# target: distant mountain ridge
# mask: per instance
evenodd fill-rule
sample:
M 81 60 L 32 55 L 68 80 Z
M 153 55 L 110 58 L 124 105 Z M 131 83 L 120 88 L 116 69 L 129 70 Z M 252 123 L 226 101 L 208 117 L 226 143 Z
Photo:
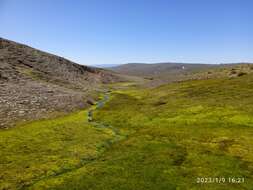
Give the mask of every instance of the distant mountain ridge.
M 216 66 L 216 65 L 209 64 L 189 63 L 181 63 L 165 62 L 163 63 L 148 63 L 150 64 L 142 63 L 131 63 L 120 65 L 115 67 L 111 67 L 110 69 L 117 72 L 130 75 L 137 76 L 151 77 L 160 76 L 164 74 L 174 74 L 172 75 L 185 73 L 189 71 L 212 68 Z
M 241 72 L 248 73 L 252 71 L 252 64 L 248 63 L 240 63 L 218 64 L 212 64 L 190 63 L 181 63 L 166 62 L 162 63 L 130 63 L 121 65 L 114 67 L 108 68 L 111 70 L 122 74 L 141 77 L 150 81 L 146 85 L 151 87 L 171 82 L 181 81 L 185 80 L 202 79 L 212 78 L 229 77 L 237 76 Z
M 94 67 L 103 68 L 108 68 L 115 67 L 120 65 L 122 64 L 96 64 L 98 65 L 94 65 Z

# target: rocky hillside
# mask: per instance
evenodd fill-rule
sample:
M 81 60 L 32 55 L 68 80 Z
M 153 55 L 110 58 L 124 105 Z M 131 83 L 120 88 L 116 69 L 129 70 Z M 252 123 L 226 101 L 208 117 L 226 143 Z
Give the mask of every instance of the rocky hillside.
M 0 127 L 6 127 L 16 122 L 17 121 L 35 119 L 46 117 L 50 114 L 60 112 L 66 112 L 85 107 L 87 104 L 92 102 L 91 97 L 96 90 L 101 90 L 103 84 L 124 80 L 121 77 L 113 72 L 77 64 L 61 57 L 37 50 L 28 46 L 4 39 L 0 37 Z

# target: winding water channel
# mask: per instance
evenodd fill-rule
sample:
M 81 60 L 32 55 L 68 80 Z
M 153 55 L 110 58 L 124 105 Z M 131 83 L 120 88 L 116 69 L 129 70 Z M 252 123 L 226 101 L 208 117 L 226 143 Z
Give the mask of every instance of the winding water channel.
M 110 95 L 108 91 L 107 93 L 105 93 L 102 99 L 97 102 L 95 108 L 90 108 L 92 109 L 88 110 L 88 122 L 92 122 L 93 120 L 93 112 L 98 109 L 103 107 L 105 103 L 109 100 L 109 95 Z
M 112 130 L 112 131 L 116 137 L 115 138 L 113 141 L 116 141 L 121 139 L 124 137 L 120 134 L 119 130 L 110 125 L 104 123 L 100 121 L 95 121 L 93 115 L 94 111 L 95 111 L 102 108 L 109 99 L 110 97 L 110 92 L 106 92 L 103 97 L 102 99 L 97 102 L 95 107 L 94 107 L 89 110 L 88 109 L 87 116 L 88 114 L 88 119 L 87 119 L 89 123 L 91 123 L 94 127 L 101 128 L 107 128 L 111 130 Z

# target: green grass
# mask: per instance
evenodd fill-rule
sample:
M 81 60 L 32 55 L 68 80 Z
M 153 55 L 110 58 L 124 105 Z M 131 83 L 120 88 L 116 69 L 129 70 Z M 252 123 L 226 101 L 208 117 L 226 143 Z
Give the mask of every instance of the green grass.
M 87 111 L 80 111 L 67 116 L 49 120 L 36 121 L 31 123 L 8 130 L 2 130 L 0 133 L 0 156 L 0 189 L 21 189 L 55 176 L 61 175 L 66 172 L 73 171 L 81 167 L 87 163 L 95 159 L 104 151 L 103 144 L 107 141 L 113 139 L 114 135 L 110 129 L 101 129 L 95 128 L 86 122 L 87 120 Z
M 109 128 L 98 129 L 90 126 L 86 123 L 82 112 L 58 120 L 37 122 L 30 125 L 1 132 L 1 150 L 4 155 L 1 159 L 4 166 L 1 178 L 6 186 L 19 187 L 21 179 L 29 179 L 25 188 L 30 189 L 63 189 L 122 190 L 131 190 L 208 189 L 224 190 L 252 189 L 253 185 L 253 90 L 253 76 L 249 74 L 241 77 L 229 79 L 215 79 L 183 82 L 166 85 L 153 89 L 141 89 L 120 90 L 112 92 L 110 99 L 102 108 L 95 111 L 94 116 L 95 121 L 112 127 L 120 132 L 125 137 L 117 141 L 112 141 L 115 137 Z M 246 182 L 238 184 L 226 183 L 222 184 L 202 184 L 196 183 L 197 177 L 244 177 Z M 108 146 L 103 145 L 109 140 L 113 143 Z M 91 161 L 82 163 L 83 158 Z M 27 163 L 31 163 L 29 168 L 25 169 Z M 15 177 L 15 184 L 11 181 Z M 28 150 L 24 145 L 30 147 Z M 47 171 L 44 175 L 43 171 Z

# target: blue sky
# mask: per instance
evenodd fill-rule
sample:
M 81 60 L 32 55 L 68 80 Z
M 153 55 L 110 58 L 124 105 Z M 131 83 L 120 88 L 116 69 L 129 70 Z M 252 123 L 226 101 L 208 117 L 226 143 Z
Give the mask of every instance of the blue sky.
M 98 64 L 117 64 L 131 62 L 164 62 L 168 61 L 181 62 L 202 62 L 209 63 L 232 62 L 246 61 L 253 62 L 253 0 L 79 0 L 0 0 L 0 36 L 12 40 L 27 44 L 36 48 L 56 54 L 65 57 L 81 64 L 93 65 Z

